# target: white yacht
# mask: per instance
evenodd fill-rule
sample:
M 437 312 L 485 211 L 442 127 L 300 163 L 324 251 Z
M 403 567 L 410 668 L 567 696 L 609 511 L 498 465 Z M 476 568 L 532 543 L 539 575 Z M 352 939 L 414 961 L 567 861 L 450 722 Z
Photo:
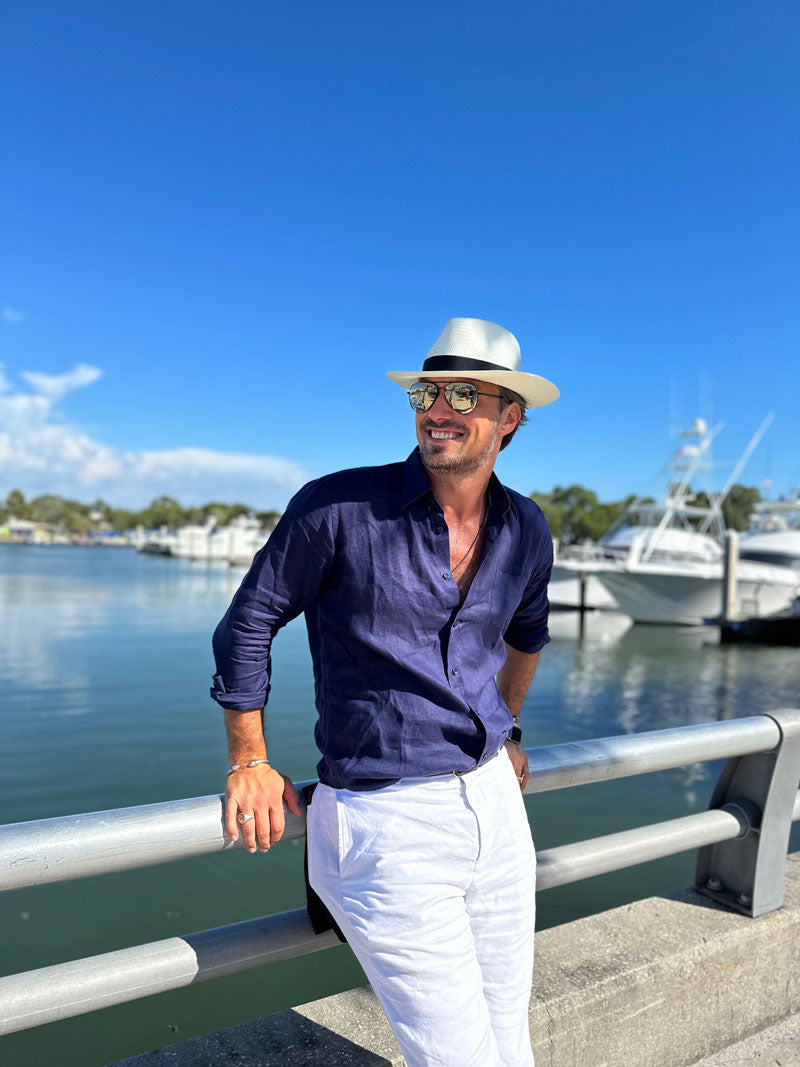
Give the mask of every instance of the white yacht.
M 671 559 L 654 560 L 636 556 L 635 551 L 621 566 L 609 567 L 598 573 L 599 579 L 614 596 L 620 609 L 631 616 L 635 622 L 662 623 L 678 625 L 702 625 L 705 620 L 718 617 L 722 609 L 722 589 L 723 561 L 721 548 L 716 561 L 703 562 L 675 556 Z M 800 592 L 800 573 L 783 566 L 740 560 L 738 570 L 736 614 L 748 617 L 760 617 L 777 614 L 788 609 Z
M 232 519 L 228 526 L 214 530 L 208 541 L 208 559 L 226 562 L 233 566 L 249 566 L 255 554 L 266 542 L 269 533 L 262 530 L 258 519 L 243 515 Z
M 554 564 L 548 589 L 548 597 L 551 610 L 574 610 L 583 607 L 589 609 L 611 611 L 619 609 L 616 600 L 600 581 L 592 573 L 588 573 L 582 578 L 568 567 L 562 567 L 558 558 Z
M 203 523 L 188 524 L 172 532 L 163 527 L 158 531 L 145 531 L 141 528 L 136 532 L 135 543 L 138 551 L 149 553 L 169 555 L 195 561 L 219 563 L 235 566 L 249 566 L 255 554 L 266 542 L 270 531 L 262 529 L 257 518 L 241 515 L 231 520 L 227 527 L 216 527 L 212 516 Z
M 800 573 L 800 489 L 794 489 L 792 498 L 775 501 L 759 501 L 751 517 L 749 530 L 739 537 L 739 560 L 748 560 L 774 564 L 795 569 Z
M 172 556 L 193 560 L 208 560 L 210 555 L 209 550 L 210 542 L 215 525 L 214 517 L 208 517 L 204 523 L 191 523 L 177 529 L 176 542 L 172 548 Z
M 668 465 L 672 475 L 662 501 L 656 505 L 637 499 L 620 519 L 583 558 L 566 556 L 559 559 L 559 568 L 583 577 L 597 579 L 625 613 L 636 622 L 696 625 L 721 614 L 724 524 L 721 507 L 725 492 L 716 494 L 708 483 L 702 486 L 709 505 L 698 505 L 691 483 L 710 469 L 710 445 L 722 426 L 711 429 L 699 418 L 682 437 L 695 439 L 679 448 Z M 746 557 L 742 552 L 738 568 L 738 613 L 756 617 L 785 610 L 798 595 L 800 572 L 785 566 Z M 728 483 L 729 487 L 744 465 L 741 461 Z

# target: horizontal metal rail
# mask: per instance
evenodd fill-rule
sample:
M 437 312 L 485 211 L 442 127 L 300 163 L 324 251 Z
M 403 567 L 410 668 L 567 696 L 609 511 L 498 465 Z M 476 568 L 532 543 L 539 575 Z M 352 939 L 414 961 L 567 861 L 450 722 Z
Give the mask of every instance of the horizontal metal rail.
M 242 846 L 225 835 L 221 796 L 211 796 L 19 823 L 0 827 L 0 890 L 8 890 L 164 863 Z M 735 720 L 527 749 L 532 773 L 525 793 L 536 793 L 675 768 L 697 762 L 770 751 L 780 743 L 781 732 L 774 719 L 764 714 Z M 305 817 L 286 813 L 285 841 L 305 835 Z
M 339 943 L 332 930 L 315 936 L 305 908 L 43 968 L 0 979 L 0 1035 L 51 1022 L 335 946 Z M 537 889 L 549 889 L 603 873 L 734 838 L 747 831 L 747 824 L 735 811 L 719 809 L 538 852 L 537 857 Z M 794 820 L 800 820 L 800 791 L 794 805 Z
M 781 743 L 781 731 L 775 720 L 766 714 L 739 719 L 568 743 L 527 750 L 531 768 L 531 779 L 526 793 L 537 793 L 675 768 L 694 763 L 770 751 Z
M 749 825 L 732 810 L 719 809 L 695 814 L 667 821 L 557 847 L 537 853 L 537 889 L 545 890 L 686 851 L 738 837 L 747 832 Z
M 305 908 L 179 937 L 172 938 L 39 969 L 0 979 L 0 1034 L 6 1034 L 67 1018 L 304 954 L 340 943 L 332 931 L 315 936 Z

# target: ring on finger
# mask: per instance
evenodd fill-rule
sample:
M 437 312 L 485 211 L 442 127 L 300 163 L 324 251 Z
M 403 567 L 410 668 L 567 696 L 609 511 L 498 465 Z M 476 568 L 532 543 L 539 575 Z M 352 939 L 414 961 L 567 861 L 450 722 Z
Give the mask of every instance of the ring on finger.
M 252 813 L 248 813 L 238 812 L 237 819 L 240 824 L 243 824 L 252 820 L 256 817 Z

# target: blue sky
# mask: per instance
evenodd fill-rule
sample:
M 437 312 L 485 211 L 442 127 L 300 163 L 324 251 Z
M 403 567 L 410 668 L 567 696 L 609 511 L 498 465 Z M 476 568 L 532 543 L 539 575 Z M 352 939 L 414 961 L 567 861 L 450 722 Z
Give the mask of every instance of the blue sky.
M 768 411 L 777 417 L 741 480 L 753 484 L 771 478 L 773 495 L 800 483 L 798 319 L 798 127 L 800 14 L 794 2 L 583 0 L 517 3 L 300 4 L 6 1 L 2 16 L 2 124 L 0 296 L 0 497 L 13 487 L 137 505 L 164 491 L 190 503 L 221 498 L 280 508 L 302 480 L 336 468 L 403 459 L 414 443 L 412 415 L 405 398 L 383 371 L 416 369 L 449 316 L 484 316 L 513 330 L 522 345 L 523 367 L 554 380 L 563 396 L 537 412 L 497 464 L 502 480 L 524 492 L 580 481 L 608 500 L 647 487 L 675 443 L 675 431 L 698 415 L 726 424 L 715 445 L 719 482 Z

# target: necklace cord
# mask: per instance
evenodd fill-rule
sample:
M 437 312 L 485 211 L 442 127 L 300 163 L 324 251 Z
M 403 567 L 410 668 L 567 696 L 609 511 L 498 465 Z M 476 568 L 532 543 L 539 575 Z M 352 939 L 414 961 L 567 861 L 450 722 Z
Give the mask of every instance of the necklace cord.
M 477 530 L 475 536 L 462 557 L 455 566 L 450 567 L 453 575 L 464 563 L 475 545 L 488 517 L 488 509 L 486 497 L 484 497 L 482 516 Z

